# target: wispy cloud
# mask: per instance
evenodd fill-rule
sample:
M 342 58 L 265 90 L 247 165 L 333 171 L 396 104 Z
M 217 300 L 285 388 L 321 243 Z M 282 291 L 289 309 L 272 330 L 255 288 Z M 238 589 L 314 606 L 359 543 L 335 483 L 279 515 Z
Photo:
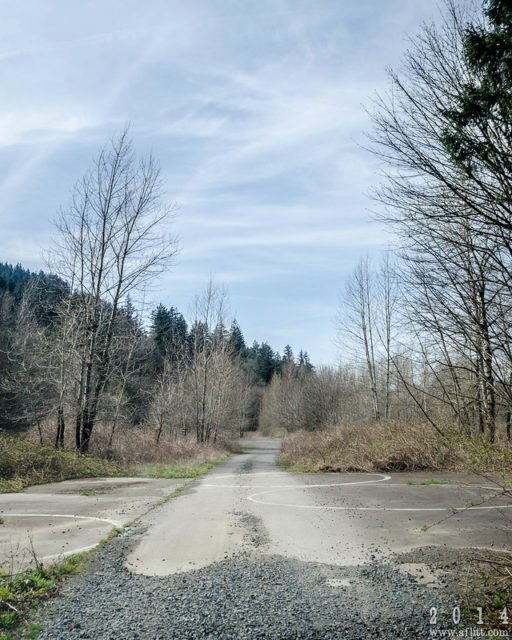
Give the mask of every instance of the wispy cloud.
M 3 234 L 2 255 L 12 261 L 20 260 L 35 269 L 42 265 L 36 248 L 47 244 L 56 207 L 67 202 L 69 187 L 90 162 L 99 144 L 129 121 L 138 149 L 153 149 L 162 165 L 170 197 L 181 205 L 177 223 L 183 240 L 183 251 L 173 273 L 161 279 L 160 298 L 184 309 L 210 273 L 229 283 L 233 304 L 249 339 L 292 338 L 319 360 L 334 360 L 331 317 L 345 276 L 360 252 L 375 251 L 389 240 L 380 226 L 370 220 L 367 192 L 375 178 L 373 161 L 358 145 L 369 122 L 361 105 L 377 89 L 386 85 L 384 65 L 396 63 L 405 46 L 401 38 L 433 10 L 431 0 L 370 0 L 354 3 L 326 0 L 318 4 L 303 0 L 198 0 L 190 4 L 177 0 L 153 0 L 141 10 L 139 1 L 117 0 L 106 3 L 70 3 L 63 0 L 28 0 L 22 3 L 3 3 L 0 31 L 0 80 L 4 94 L 0 107 L 0 197 L 8 230 Z

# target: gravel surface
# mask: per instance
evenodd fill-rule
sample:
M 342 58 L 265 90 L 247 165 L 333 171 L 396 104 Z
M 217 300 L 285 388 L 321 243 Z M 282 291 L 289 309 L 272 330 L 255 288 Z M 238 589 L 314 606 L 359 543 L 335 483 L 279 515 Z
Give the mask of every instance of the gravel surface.
M 132 574 L 124 567 L 125 557 L 144 529 L 142 524 L 137 524 L 101 549 L 87 573 L 72 581 L 65 596 L 48 604 L 39 615 L 43 630 L 39 639 L 84 638 L 95 640 L 151 639 L 156 640 L 220 639 L 271 640 L 313 639 L 317 640 L 342 639 L 364 640 L 368 639 L 409 640 L 430 636 L 429 611 L 432 606 L 448 611 L 453 603 L 440 584 L 433 588 L 422 586 L 413 578 L 376 558 L 370 563 L 359 567 L 337 567 L 259 555 L 255 544 L 254 549 L 205 568 L 171 576 L 154 577 Z M 435 628 L 452 628 L 446 614 Z

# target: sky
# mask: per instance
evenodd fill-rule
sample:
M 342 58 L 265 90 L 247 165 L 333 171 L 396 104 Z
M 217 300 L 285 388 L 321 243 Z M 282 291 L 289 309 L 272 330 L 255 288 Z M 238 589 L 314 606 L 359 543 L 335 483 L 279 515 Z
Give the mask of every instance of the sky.
M 193 300 L 211 278 L 226 287 L 231 306 L 248 343 L 267 341 L 280 352 L 287 343 L 307 351 L 315 365 L 337 362 L 334 318 L 346 280 L 360 257 L 368 254 L 376 260 L 392 239 L 371 213 L 376 207 L 370 191 L 379 182 L 377 161 L 365 148 L 371 124 L 366 110 L 376 92 L 384 92 L 388 86 L 386 67 L 397 68 L 407 47 L 407 37 L 438 12 L 434 0 L 147 0 L 44 0 L 0 0 L 0 260 L 35 270 L 45 267 L 44 255 L 53 240 L 55 214 L 69 202 L 72 185 L 84 174 L 103 144 L 129 124 L 134 146 L 141 155 L 151 151 L 160 162 L 167 200 L 179 207 L 171 230 L 180 237 L 181 250 L 171 270 L 161 275 L 146 297 L 145 304 L 175 306 L 187 316 Z

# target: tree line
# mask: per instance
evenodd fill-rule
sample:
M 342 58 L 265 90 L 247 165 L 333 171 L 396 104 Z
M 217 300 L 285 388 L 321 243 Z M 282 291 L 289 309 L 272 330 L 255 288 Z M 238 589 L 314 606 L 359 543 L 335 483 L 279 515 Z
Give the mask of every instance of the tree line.
M 58 213 L 56 238 L 48 259 L 52 274 L 33 274 L 20 266 L 0 265 L 0 407 L 3 428 L 37 427 L 41 438 L 50 430 L 55 447 L 64 447 L 72 439 L 75 449 L 87 454 L 96 425 L 101 424 L 111 450 L 119 430 L 137 426 L 154 431 L 156 446 L 161 438 L 194 438 L 200 443 L 215 442 L 220 434 L 238 435 L 257 425 L 262 389 L 282 367 L 291 350 L 288 346 L 283 358 L 265 342 L 247 346 L 238 323 L 228 316 L 225 292 L 211 281 L 197 298 L 189 324 L 177 308 L 158 305 L 148 319 L 133 301 L 156 275 L 169 267 L 177 252 L 176 240 L 167 230 L 174 208 L 163 201 L 159 167 L 153 157 L 136 156 L 126 130 L 110 141 L 100 152 L 90 170 L 75 185 L 70 204 Z M 301 352 L 299 359 L 310 364 L 307 354 Z
M 219 434 L 242 435 L 244 431 L 257 429 L 263 389 L 275 375 L 295 360 L 291 348 L 287 345 L 282 356 L 266 342 L 247 345 L 240 327 L 234 318 L 227 325 L 224 310 L 226 297 L 221 288 L 211 282 L 196 300 L 193 320 L 189 323 L 178 309 L 160 304 L 150 313 L 148 323 L 129 298 L 119 306 L 116 314 L 105 385 L 102 393 L 97 420 L 109 428 L 109 446 L 113 445 L 117 430 L 138 426 L 154 430 L 156 445 L 162 437 L 194 437 L 201 443 L 214 442 Z M 17 266 L 0 264 L 0 328 L 2 381 L 0 391 L 0 409 L 4 429 L 18 430 L 51 422 L 54 426 L 54 442 L 57 447 L 64 447 L 66 430 L 73 430 L 76 448 L 85 452 L 76 418 L 79 408 L 81 375 L 84 365 L 80 358 L 84 343 L 78 341 L 81 300 L 74 297 L 66 283 L 59 278 L 40 272 L 36 274 Z M 297 359 L 297 366 L 313 368 L 306 353 L 301 351 Z M 109 309 L 106 303 L 101 317 L 108 318 Z
M 337 319 L 341 366 L 317 371 L 306 379 L 275 380 L 263 403 L 287 413 L 281 424 L 290 430 L 301 427 L 314 428 L 342 421 L 366 421 L 394 418 L 422 420 L 441 433 L 453 427 L 467 436 L 483 434 L 492 444 L 500 433 L 511 439 L 512 404 L 512 6 L 504 0 L 454 2 L 446 0 L 440 21 L 424 25 L 412 39 L 399 71 L 391 71 L 389 91 L 377 98 L 372 107 L 373 129 L 370 135 L 370 150 L 380 159 L 384 180 L 374 194 L 381 206 L 379 215 L 397 239 L 378 266 L 364 257 L 354 269 L 342 298 Z M 302 420 L 293 418 L 300 404 Z

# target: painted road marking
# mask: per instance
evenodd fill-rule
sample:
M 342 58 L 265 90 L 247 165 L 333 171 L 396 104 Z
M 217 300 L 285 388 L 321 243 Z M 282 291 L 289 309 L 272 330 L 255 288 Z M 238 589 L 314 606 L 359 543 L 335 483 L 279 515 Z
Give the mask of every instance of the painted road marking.
M 503 505 L 473 506 L 451 507 L 425 507 L 421 508 L 407 507 L 369 507 L 345 506 L 311 505 L 300 505 L 281 502 L 271 502 L 259 499 L 263 496 L 274 493 L 276 489 L 281 489 L 284 487 L 277 487 L 273 489 L 254 493 L 246 498 L 251 502 L 264 505 L 306 509 L 340 510 L 351 511 L 381 511 L 404 512 L 439 512 L 448 511 L 454 513 L 458 513 L 468 511 L 485 510 L 508 509 L 512 508 L 512 504 Z M 482 487 L 451 484 L 453 485 L 430 485 L 428 486 L 460 488 L 477 488 L 490 489 L 487 487 Z M 409 485 L 393 485 L 378 485 L 381 487 L 398 486 L 409 487 Z M 308 488 L 315 485 L 299 486 L 295 488 Z M 341 486 L 343 485 L 323 485 L 323 487 L 336 486 Z M 491 489 L 499 496 L 499 492 L 494 488 Z M 423 487 L 425 485 L 414 485 Z M 347 483 L 348 485 L 357 483 Z
M 391 476 L 379 473 L 370 473 L 365 475 L 381 476 L 375 480 L 370 480 L 347 482 L 323 484 L 287 485 L 272 485 L 273 488 L 282 489 L 313 488 L 334 487 L 356 485 L 374 484 L 386 481 L 391 479 Z M 254 484 L 249 485 L 231 484 L 205 483 L 203 481 L 200 486 L 226 488 L 256 488 Z M 240 478 L 255 475 L 267 475 L 284 472 L 260 472 L 262 473 L 246 474 L 231 474 L 224 476 L 218 476 L 219 479 L 229 477 L 236 477 Z M 269 484 L 259 485 L 268 489 Z
M 24 517 L 33 518 L 38 517 L 67 519 L 80 520 L 89 520 L 106 523 L 117 528 L 122 528 L 124 524 L 111 519 L 101 518 L 93 516 L 84 516 L 65 514 L 42 514 L 26 513 L 22 514 L 18 513 L 7 513 L 2 510 L 2 517 Z M 98 543 L 97 543 L 80 548 L 61 552 L 61 553 L 44 556 L 40 558 L 41 561 L 56 560 L 73 555 L 90 551 L 98 546 Z
M 104 522 L 108 523 L 116 527 L 123 527 L 123 523 L 114 520 L 92 516 L 84 516 L 65 514 L 32 513 L 12 513 L 1 511 L 3 517 L 33 517 L 60 518 L 66 519 L 89 520 Z
M 376 479 L 335 483 L 282 485 L 277 484 L 268 489 L 268 485 L 240 484 L 222 484 L 214 482 L 201 482 L 201 486 L 213 488 L 231 488 L 246 489 L 263 488 L 267 490 L 254 493 L 247 497 L 251 502 L 268 506 L 278 506 L 290 508 L 336 510 L 373 511 L 416 512 L 440 512 L 444 511 L 457 512 L 472 510 L 485 510 L 508 509 L 512 508 L 512 504 L 502 505 L 447 507 L 426 507 L 422 508 L 406 507 L 365 507 L 345 506 L 299 505 L 282 502 L 273 502 L 261 500 L 261 497 L 272 493 L 276 490 L 289 490 L 323 488 L 330 488 L 348 486 L 374 485 L 379 483 L 379 487 L 427 487 L 421 484 L 410 485 L 403 483 L 386 483 L 393 478 L 389 475 L 378 473 L 366 474 L 380 477 Z M 447 488 L 480 489 L 491 491 L 498 495 L 504 491 L 502 488 L 477 485 L 457 484 L 449 483 L 445 484 L 427 486 L 446 489 Z M 240 479 L 253 476 L 283 475 L 287 472 L 279 471 L 275 472 L 267 472 L 228 474 L 210 477 L 209 480 L 236 478 Z

